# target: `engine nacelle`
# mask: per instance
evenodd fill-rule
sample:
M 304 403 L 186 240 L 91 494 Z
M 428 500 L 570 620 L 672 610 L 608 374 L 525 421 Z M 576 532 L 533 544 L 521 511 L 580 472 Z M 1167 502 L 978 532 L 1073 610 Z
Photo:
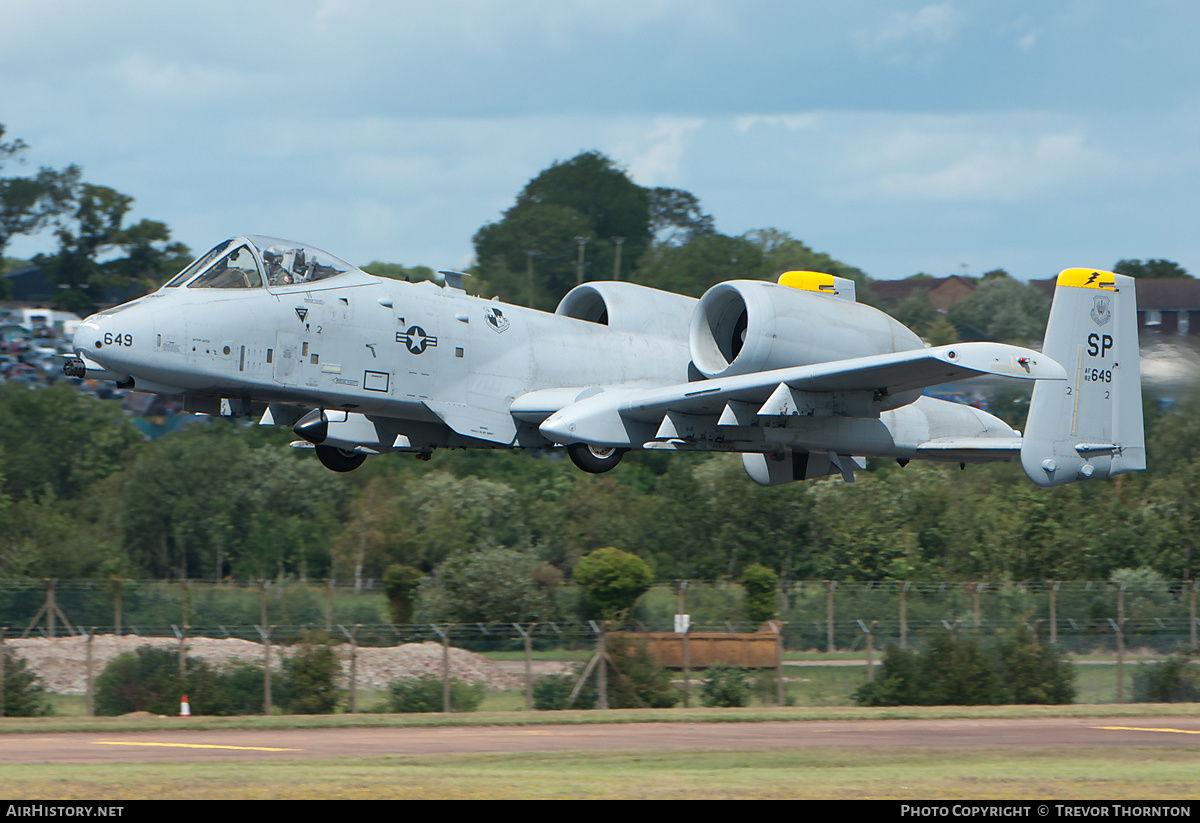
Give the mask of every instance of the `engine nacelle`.
M 614 329 L 687 341 L 690 320 L 698 302 L 695 298 L 671 293 L 632 283 L 613 281 L 600 281 L 579 285 L 565 295 L 556 309 L 555 314 L 608 326 Z
M 909 329 L 881 311 L 840 297 L 762 281 L 740 281 L 721 282 L 704 293 L 692 316 L 689 333 L 690 352 L 696 369 L 708 379 L 922 348 L 924 343 Z

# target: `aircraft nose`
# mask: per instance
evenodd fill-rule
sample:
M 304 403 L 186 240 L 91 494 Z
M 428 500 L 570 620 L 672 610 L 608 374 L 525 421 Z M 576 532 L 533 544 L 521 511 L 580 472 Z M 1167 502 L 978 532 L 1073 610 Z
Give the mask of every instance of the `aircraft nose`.
M 101 340 L 102 334 L 99 325 L 100 314 L 93 314 L 82 321 L 78 327 L 73 337 L 72 343 L 74 351 L 81 355 L 94 353 L 100 346 L 96 344 Z

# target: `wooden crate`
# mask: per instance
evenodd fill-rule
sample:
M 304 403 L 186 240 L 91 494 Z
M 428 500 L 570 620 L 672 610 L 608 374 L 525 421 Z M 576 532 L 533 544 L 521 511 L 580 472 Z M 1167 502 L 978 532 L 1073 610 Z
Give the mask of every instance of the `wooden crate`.
M 691 668 L 701 668 L 720 662 L 746 668 L 770 668 L 776 666 L 781 639 L 777 629 L 772 629 L 772 623 L 781 628 L 781 621 L 767 621 L 755 633 L 705 632 L 693 632 L 688 635 Z M 632 646 L 645 642 L 649 651 L 659 665 L 672 668 L 683 668 L 683 635 L 670 632 L 612 632 L 609 636 L 626 638 Z

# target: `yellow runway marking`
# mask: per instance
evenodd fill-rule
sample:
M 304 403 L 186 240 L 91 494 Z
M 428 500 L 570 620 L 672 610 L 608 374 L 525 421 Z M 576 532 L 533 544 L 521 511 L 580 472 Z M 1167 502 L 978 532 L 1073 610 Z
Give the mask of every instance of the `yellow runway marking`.
M 255 747 L 226 745 L 144 742 L 105 741 L 92 741 L 97 745 L 114 745 L 160 747 L 171 747 L 205 749 L 249 750 L 262 751 L 302 751 L 302 749 L 288 748 Z
M 1094 728 L 1105 730 L 1122 730 L 1137 731 L 1164 732 L 1188 734 L 1200 734 L 1200 730 L 1187 730 L 1167 728 L 1147 728 L 1135 727 L 1113 726 L 1103 726 Z

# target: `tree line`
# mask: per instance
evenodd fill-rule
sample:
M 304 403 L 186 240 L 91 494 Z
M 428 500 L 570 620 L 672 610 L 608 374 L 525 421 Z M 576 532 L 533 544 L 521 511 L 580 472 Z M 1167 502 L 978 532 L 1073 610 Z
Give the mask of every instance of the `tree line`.
M 1149 472 L 1044 491 L 1028 484 L 1017 465 L 1001 464 L 968 467 L 875 461 L 850 484 L 836 478 L 763 489 L 746 479 L 737 456 L 635 453 L 605 476 L 580 473 L 559 452 L 437 452 L 429 463 L 393 456 L 374 459 L 349 476 L 327 472 L 309 453 L 288 449 L 289 432 L 216 418 L 147 442 L 115 403 L 80 394 L 64 383 L 33 391 L 10 383 L 0 388 L 0 577 L 309 578 L 381 578 L 388 565 L 403 564 L 424 573 L 491 557 L 495 576 L 515 575 L 547 586 L 571 574 L 583 554 L 612 546 L 643 557 L 657 579 L 737 577 L 755 562 L 788 579 L 898 580 L 1107 579 L 1118 568 L 1150 567 L 1171 580 L 1194 577 L 1200 521 L 1200 402 L 1162 411 L 1147 405 Z

